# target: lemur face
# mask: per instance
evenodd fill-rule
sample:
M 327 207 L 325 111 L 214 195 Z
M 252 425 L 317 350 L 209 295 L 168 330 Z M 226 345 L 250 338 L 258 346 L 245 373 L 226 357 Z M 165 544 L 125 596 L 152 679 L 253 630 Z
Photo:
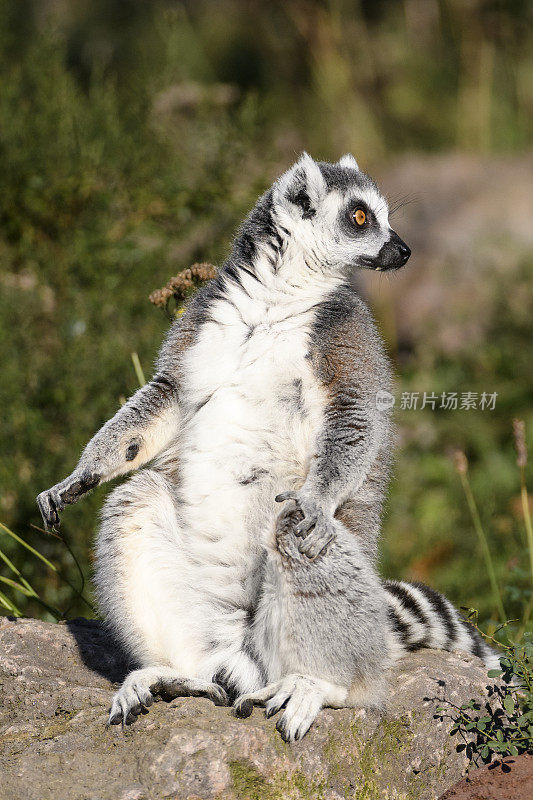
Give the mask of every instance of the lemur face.
M 273 193 L 274 214 L 277 221 L 288 231 L 304 252 L 306 262 L 311 270 L 321 269 L 329 273 L 345 273 L 360 268 L 382 271 L 398 269 L 406 263 L 411 253 L 410 249 L 390 227 L 388 219 L 388 205 L 371 178 L 360 170 L 354 157 L 346 154 L 335 164 L 316 162 L 305 152 L 297 163 L 276 182 Z

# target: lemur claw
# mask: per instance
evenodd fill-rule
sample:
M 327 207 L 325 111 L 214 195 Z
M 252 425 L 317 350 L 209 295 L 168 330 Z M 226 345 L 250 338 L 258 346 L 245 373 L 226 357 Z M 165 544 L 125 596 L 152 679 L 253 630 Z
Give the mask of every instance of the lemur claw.
M 267 702 L 265 710 L 265 715 L 268 719 L 273 716 L 279 712 L 287 703 L 290 698 L 290 692 L 286 691 L 279 691 Z
M 289 732 L 287 729 L 285 722 L 284 717 L 281 717 L 276 724 L 276 728 L 280 734 L 283 741 L 287 743 L 292 740 Z
M 229 706 L 229 698 L 224 688 L 217 684 L 213 684 L 213 688 L 206 692 L 207 697 L 217 706 Z
M 277 495 L 275 498 L 275 502 L 280 503 L 284 502 L 288 500 L 298 500 L 298 491 L 287 491 Z

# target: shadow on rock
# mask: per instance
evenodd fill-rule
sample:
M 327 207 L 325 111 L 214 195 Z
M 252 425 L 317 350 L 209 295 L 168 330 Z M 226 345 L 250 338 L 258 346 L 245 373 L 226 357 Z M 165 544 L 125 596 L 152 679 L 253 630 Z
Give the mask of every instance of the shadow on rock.
M 137 666 L 126 653 L 121 645 L 101 621 L 78 618 L 66 622 L 67 627 L 76 643 L 81 659 L 86 667 L 99 674 L 106 679 L 113 683 L 121 683 L 129 672 Z

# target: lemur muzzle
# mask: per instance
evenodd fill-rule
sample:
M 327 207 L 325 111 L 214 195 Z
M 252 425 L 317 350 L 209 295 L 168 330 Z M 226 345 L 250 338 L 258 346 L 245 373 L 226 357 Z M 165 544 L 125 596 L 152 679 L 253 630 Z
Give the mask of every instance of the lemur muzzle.
M 377 268 L 385 270 L 393 269 L 397 269 L 405 265 L 411 254 L 411 250 L 401 238 L 392 230 L 390 238 L 381 248 L 375 260 Z

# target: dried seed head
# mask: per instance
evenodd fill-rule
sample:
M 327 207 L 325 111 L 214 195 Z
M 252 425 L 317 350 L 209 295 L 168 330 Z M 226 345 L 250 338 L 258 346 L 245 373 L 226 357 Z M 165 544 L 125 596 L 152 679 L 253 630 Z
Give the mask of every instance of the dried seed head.
M 468 470 L 468 461 L 466 456 L 464 452 L 460 450 L 456 450 L 453 454 L 454 465 L 458 473 L 462 475 L 466 474 Z
M 216 268 L 212 265 L 207 263 L 197 263 L 183 270 L 174 277 L 170 279 L 166 286 L 153 292 L 148 298 L 153 304 L 166 310 L 167 309 L 170 298 L 174 298 L 176 305 L 176 311 L 178 311 L 184 300 L 192 293 L 195 288 L 212 279 L 216 276 L 217 272 Z
M 515 440 L 515 444 L 517 455 L 517 465 L 521 468 L 523 468 L 527 465 L 528 457 L 525 432 L 525 421 L 515 418 L 513 421 L 513 428 Z

